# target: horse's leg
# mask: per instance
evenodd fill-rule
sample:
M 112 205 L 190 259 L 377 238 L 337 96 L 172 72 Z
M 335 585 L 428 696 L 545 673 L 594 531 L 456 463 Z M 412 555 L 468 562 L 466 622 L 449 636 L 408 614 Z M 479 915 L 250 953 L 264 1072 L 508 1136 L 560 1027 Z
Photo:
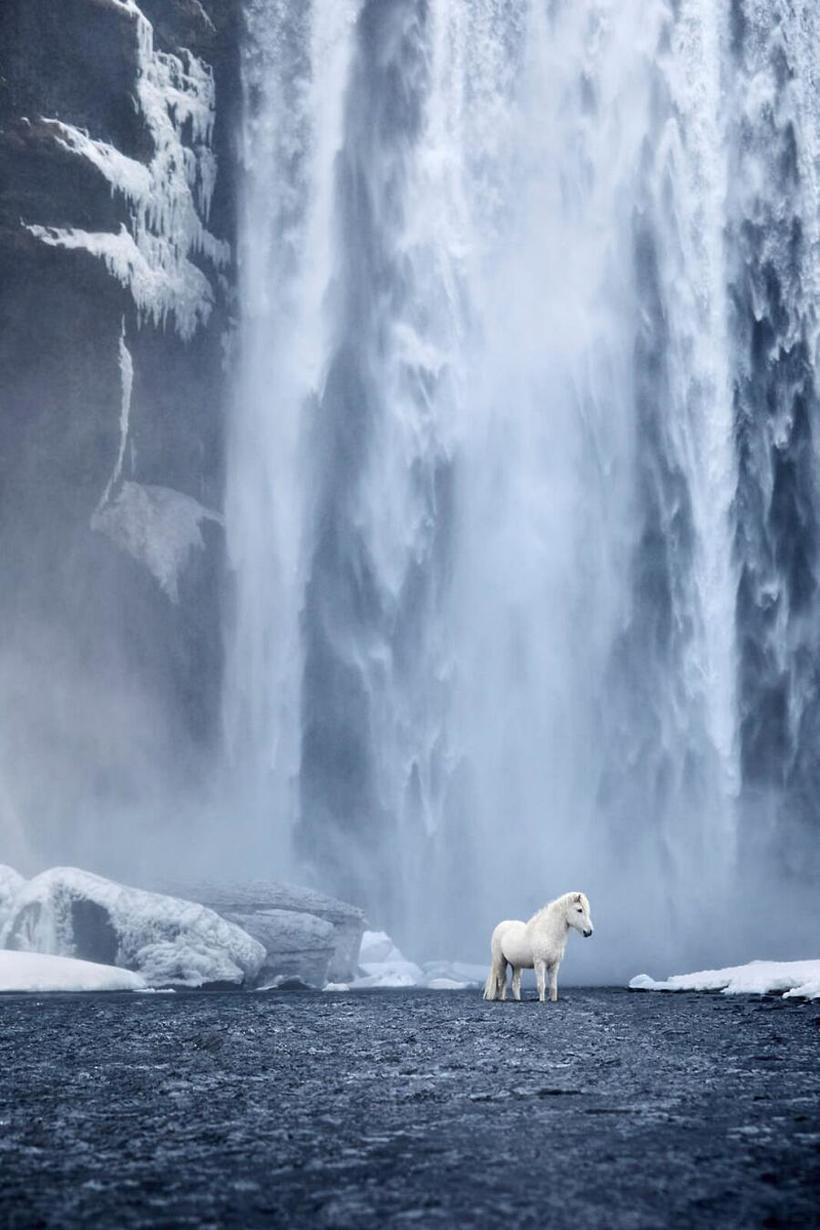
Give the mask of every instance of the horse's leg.
M 507 961 L 502 957 L 499 967 L 498 980 L 498 986 L 500 994 L 500 1000 L 506 1001 L 507 985 Z
M 535 970 L 538 992 L 538 997 L 540 1002 L 545 1002 L 546 982 L 546 963 L 542 960 L 535 960 Z
M 550 990 L 550 998 L 551 1002 L 557 1002 L 558 998 L 557 982 L 559 963 L 555 961 L 549 968 Z
M 521 998 L 521 967 L 517 966 L 513 966 L 512 985 L 512 993 L 515 1000 L 520 1002 Z

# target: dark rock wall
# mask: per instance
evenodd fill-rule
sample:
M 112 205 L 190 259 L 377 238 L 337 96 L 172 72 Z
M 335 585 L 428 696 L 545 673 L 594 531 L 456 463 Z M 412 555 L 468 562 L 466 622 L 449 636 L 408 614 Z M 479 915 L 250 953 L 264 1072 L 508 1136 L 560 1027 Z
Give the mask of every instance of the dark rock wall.
M 101 503 L 116 504 L 124 483 L 162 490 L 165 501 L 187 496 L 210 515 L 222 509 L 225 339 L 230 329 L 232 257 L 217 265 L 199 250 L 188 255 L 209 281 L 213 298 L 208 320 L 185 339 L 173 319 L 153 321 L 103 259 L 84 248 L 48 243 L 27 227 L 75 228 L 96 235 L 134 232 L 134 204 L 93 161 L 60 141 L 57 120 L 149 168 L 159 145 L 138 96 L 141 53 L 137 12 L 116 0 L 5 0 L 0 7 L 0 560 L 0 680 L 5 702 L 0 724 L 0 835 L 9 846 L 6 856 L 28 862 L 99 847 L 103 831 L 114 851 L 145 817 L 162 828 L 174 793 L 198 779 L 218 729 L 221 653 L 219 602 L 224 549 L 221 524 L 209 515 L 198 524 L 201 541 L 184 554 L 175 582 L 163 586 L 157 567 L 146 566 L 137 525 L 130 547 L 91 526 Z M 154 25 L 153 47 L 189 63 L 184 48 L 212 69 L 217 106 L 211 145 L 218 167 L 210 214 L 201 220 L 215 240 L 233 244 L 232 126 L 239 97 L 235 0 L 141 0 L 140 9 Z M 123 338 L 134 369 L 126 438 L 122 441 Z M 184 147 L 197 143 L 192 124 L 179 123 Z

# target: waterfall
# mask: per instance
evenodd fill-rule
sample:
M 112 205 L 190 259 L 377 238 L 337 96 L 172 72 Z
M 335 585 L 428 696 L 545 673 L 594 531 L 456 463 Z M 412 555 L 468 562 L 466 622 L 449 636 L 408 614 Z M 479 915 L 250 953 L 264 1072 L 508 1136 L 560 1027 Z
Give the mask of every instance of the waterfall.
M 245 0 L 239 320 L 225 513 L 232 575 L 224 713 L 239 825 L 261 857 L 284 860 L 358 902 L 420 951 L 474 947 L 489 923 L 578 883 L 612 912 L 638 892 L 654 933 L 643 950 L 694 951 L 700 905 L 728 891 L 751 824 L 758 835 L 811 824 L 808 790 L 818 775 L 820 714 L 816 605 L 817 468 L 812 443 L 817 298 L 816 18 L 811 4 L 697 0 L 471 0 Z M 786 799 L 801 797 L 805 815 L 784 820 Z

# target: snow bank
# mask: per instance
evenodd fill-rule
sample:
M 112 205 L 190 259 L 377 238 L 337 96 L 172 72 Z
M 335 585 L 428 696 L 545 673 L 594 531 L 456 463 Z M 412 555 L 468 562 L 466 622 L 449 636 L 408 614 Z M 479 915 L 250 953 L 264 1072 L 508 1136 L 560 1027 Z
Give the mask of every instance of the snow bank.
M 783 992 L 783 997 L 820 998 L 820 960 L 786 962 L 754 961 L 745 965 L 673 976 L 663 981 L 654 980 L 644 973 L 630 979 L 629 988 L 635 990 L 674 991 L 721 991 L 725 994 L 760 994 Z
M 265 948 L 240 928 L 200 904 L 128 887 L 75 868 L 54 868 L 24 883 L 15 895 L 8 918 L 0 934 L 0 948 L 84 958 L 136 970 L 150 986 L 180 985 L 194 987 L 215 983 L 242 984 L 255 978 L 265 959 Z
M 72 958 L 34 952 L 0 951 L 0 991 L 33 992 L 64 991 L 143 991 L 147 989 L 143 978 L 132 971 Z

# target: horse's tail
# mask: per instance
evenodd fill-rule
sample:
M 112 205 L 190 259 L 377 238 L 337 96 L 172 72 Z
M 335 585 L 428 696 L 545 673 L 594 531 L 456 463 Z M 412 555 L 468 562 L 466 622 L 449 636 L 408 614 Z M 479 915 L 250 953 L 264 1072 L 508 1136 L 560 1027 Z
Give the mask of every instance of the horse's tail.
M 506 962 L 501 951 L 500 943 L 494 931 L 491 944 L 491 966 L 485 984 L 483 996 L 485 1000 L 496 1000 L 506 978 Z
M 493 959 L 484 987 L 483 998 L 486 1000 L 496 1000 L 498 991 L 498 979 L 495 962 Z

